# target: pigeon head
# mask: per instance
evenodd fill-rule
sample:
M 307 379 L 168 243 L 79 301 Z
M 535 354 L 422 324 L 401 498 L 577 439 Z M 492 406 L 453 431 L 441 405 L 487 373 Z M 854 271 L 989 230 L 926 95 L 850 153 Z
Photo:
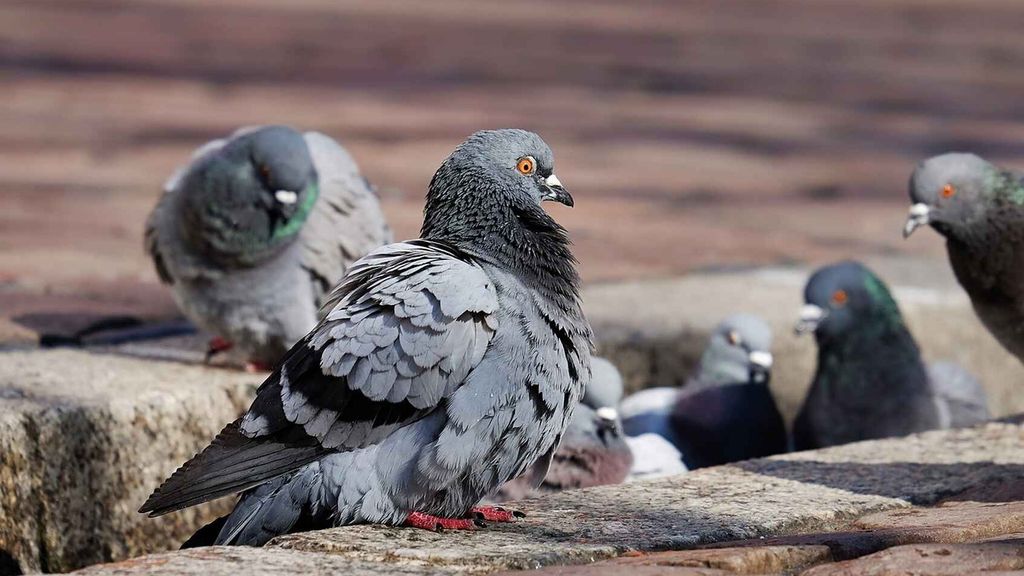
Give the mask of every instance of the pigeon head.
M 948 153 L 924 160 L 917 166 L 910 179 L 909 190 L 912 204 L 903 232 L 905 238 L 910 236 L 918 227 L 929 224 L 944 236 L 960 237 L 970 234 L 972 225 L 980 221 L 985 208 L 994 192 L 1009 188 L 1015 189 L 1019 195 L 1018 203 L 1024 203 L 1024 190 L 1020 190 L 1011 177 L 980 157 L 967 153 Z
M 770 327 L 759 317 L 747 314 L 735 314 L 720 322 L 713 332 L 701 358 L 697 381 L 703 384 L 731 384 L 745 382 L 767 384 L 770 379 L 770 371 L 773 361 L 771 352 L 772 336 Z
M 854 261 L 845 261 L 821 268 L 812 275 L 805 288 L 805 304 L 801 310 L 797 333 L 813 332 L 820 343 L 834 340 L 861 331 L 881 328 L 904 330 L 904 324 L 897 305 L 883 281 L 861 263 Z
M 251 264 L 258 262 L 295 238 L 311 211 L 318 196 L 318 176 L 302 134 L 290 128 L 279 126 L 269 126 L 239 132 L 221 147 L 199 158 L 184 177 L 182 184 L 184 192 L 186 235 L 214 258 Z
M 554 174 L 553 155 L 546 143 L 535 133 L 516 129 L 478 131 L 456 148 L 433 176 L 428 192 L 421 235 L 425 238 L 447 241 L 480 256 L 488 256 L 513 266 L 526 266 L 538 264 L 537 258 L 565 259 L 570 268 L 572 262 L 565 231 L 539 205 L 549 200 L 572 206 L 574 201 Z
M 591 361 L 591 379 L 580 402 L 601 413 L 608 415 L 613 419 L 617 418 L 617 408 L 624 394 L 624 388 L 621 375 L 615 366 L 609 361 L 600 357 L 592 356 Z

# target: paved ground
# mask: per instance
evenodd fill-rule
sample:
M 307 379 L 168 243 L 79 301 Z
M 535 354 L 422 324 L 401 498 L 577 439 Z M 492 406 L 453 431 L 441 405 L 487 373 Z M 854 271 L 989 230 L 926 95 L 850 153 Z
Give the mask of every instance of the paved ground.
M 142 222 L 166 176 L 196 145 L 242 124 L 273 121 L 320 129 L 345 141 L 382 192 L 386 210 L 401 237 L 416 233 L 425 184 L 443 156 L 468 133 L 481 127 L 522 126 L 540 131 L 556 149 L 560 177 L 578 196 L 578 209 L 552 208 L 573 233 L 587 281 L 673 274 L 696 268 L 772 262 L 819 262 L 847 255 L 907 253 L 940 259 L 942 247 L 931 232 L 904 244 L 898 233 L 905 209 L 905 181 L 915 159 L 947 149 L 974 149 L 1001 161 L 1024 165 L 1024 119 L 1019 112 L 1024 14 L 1013 0 L 944 1 L 896 0 L 743 0 L 724 6 L 714 0 L 617 2 L 522 0 L 514 4 L 440 0 L 428 6 L 387 0 L 244 2 L 237 0 L 107 0 L 103 2 L 11 0 L 0 6 L 0 286 L 2 316 L 63 309 L 172 312 L 140 249 Z

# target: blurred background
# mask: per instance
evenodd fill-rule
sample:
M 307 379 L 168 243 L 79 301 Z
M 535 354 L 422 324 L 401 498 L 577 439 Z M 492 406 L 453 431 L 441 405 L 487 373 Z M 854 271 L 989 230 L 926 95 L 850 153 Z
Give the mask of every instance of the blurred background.
M 447 152 L 476 129 L 515 126 L 540 132 L 556 152 L 558 174 L 577 198 L 576 209 L 552 208 L 572 232 L 586 282 L 661 277 L 702 269 L 764 264 L 819 263 L 851 255 L 945 260 L 942 242 L 929 230 L 904 243 L 899 234 L 908 203 L 905 184 L 915 161 L 937 152 L 968 149 L 1008 164 L 1023 165 L 1024 119 L 1020 97 L 1024 84 L 1024 12 L 1014 0 L 866 0 L 516 1 L 436 0 L 430 3 L 387 0 L 5 0 L 0 9 L 0 317 L 16 317 L 51 309 L 171 316 L 176 311 L 142 250 L 142 225 L 166 178 L 198 145 L 247 124 L 271 122 L 324 131 L 346 145 L 379 190 L 398 238 L 417 234 L 426 183 Z

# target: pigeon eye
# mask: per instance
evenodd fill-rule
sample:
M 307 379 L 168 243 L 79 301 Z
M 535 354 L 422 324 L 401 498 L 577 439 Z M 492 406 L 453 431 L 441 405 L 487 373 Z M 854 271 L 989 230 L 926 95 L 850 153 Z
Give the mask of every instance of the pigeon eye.
M 735 331 L 730 331 L 727 335 L 728 342 L 732 345 L 739 345 L 741 341 L 740 335 Z
M 848 300 L 848 296 L 845 290 L 839 289 L 834 292 L 831 299 L 832 303 L 837 306 L 842 306 L 846 304 Z
M 536 169 L 536 160 L 531 156 L 526 156 L 519 159 L 516 167 L 519 172 L 524 175 L 532 175 Z
M 956 189 L 952 185 L 948 184 L 943 187 L 940 195 L 944 198 L 950 198 L 956 194 Z
M 269 180 L 271 173 L 269 168 L 264 164 L 259 165 L 259 171 L 261 175 L 265 180 Z

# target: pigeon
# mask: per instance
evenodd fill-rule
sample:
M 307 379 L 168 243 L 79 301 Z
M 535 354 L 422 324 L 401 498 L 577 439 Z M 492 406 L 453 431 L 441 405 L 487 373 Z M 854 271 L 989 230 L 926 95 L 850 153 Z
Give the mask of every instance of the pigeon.
M 623 394 L 622 379 L 614 365 L 605 359 L 597 356 L 591 358 L 591 380 L 545 473 L 537 468 L 540 463 L 522 476 L 503 485 L 490 499 L 499 502 L 523 499 L 531 494 L 622 483 L 630 474 L 634 460 L 618 419 L 617 408 Z M 535 489 L 531 484 L 531 477 L 543 473 L 543 482 Z
M 651 433 L 660 435 L 673 444 L 681 454 L 686 468 L 693 469 L 786 452 L 788 442 L 784 424 L 769 388 L 770 372 L 773 360 L 771 353 L 771 330 L 763 320 L 753 315 L 737 314 L 722 321 L 713 332 L 696 372 L 681 389 L 667 388 L 654 388 L 632 395 L 623 402 L 621 410 L 625 432 L 631 436 Z
M 238 492 L 242 495 L 211 543 L 222 545 L 262 545 L 274 536 L 296 531 L 362 523 L 405 525 L 426 529 L 474 529 L 481 521 L 514 521 L 515 511 L 476 506 L 483 498 L 539 461 L 544 472 L 590 379 L 591 329 L 581 309 L 578 275 L 567 232 L 540 205 L 548 200 L 572 206 L 574 201 L 553 172 L 553 152 L 538 135 L 523 130 L 509 129 L 475 132 L 444 161 L 429 184 L 420 238 L 377 248 L 355 263 L 327 301 L 328 312 L 310 333 L 293 346 L 258 390 L 256 399 L 241 418 L 227 425 L 209 446 L 178 469 L 143 505 L 140 512 L 159 515 Z
M 818 346 L 818 365 L 811 387 L 794 424 L 794 447 L 799 450 L 819 448 L 863 440 L 905 435 L 921 431 L 950 427 L 955 419 L 958 425 L 969 425 L 978 422 L 959 404 L 972 405 L 981 387 L 960 371 L 939 366 L 934 374 L 939 381 L 933 380 L 889 290 L 881 279 L 859 262 L 845 261 L 816 270 L 805 287 L 805 302 L 797 328 L 798 333 L 814 332 Z M 951 399 L 962 398 L 963 402 L 949 403 Z
M 626 436 L 626 442 L 633 456 L 633 465 L 626 480 L 628 482 L 639 480 L 653 479 L 682 474 L 688 471 L 683 462 L 683 455 L 674 445 L 659 434 L 645 433 L 637 436 Z
M 980 382 L 959 364 L 947 361 L 931 363 L 927 368 L 930 382 L 933 388 L 934 400 L 938 409 L 941 428 L 957 428 L 968 427 L 991 419 L 991 414 L 988 408 L 987 396 Z
M 928 224 L 945 238 L 949 260 L 956 277 L 969 296 L 976 313 L 984 325 L 1009 352 L 1024 362 L 1024 185 L 1020 174 L 1000 168 L 973 154 L 951 153 L 928 158 L 917 166 L 910 180 L 909 189 L 912 204 L 903 232 L 907 238 L 920 226 Z
M 233 347 L 246 356 L 254 367 L 268 368 L 317 324 L 319 308 L 354 261 L 392 239 L 377 197 L 349 154 L 335 140 L 316 132 L 301 133 L 282 125 L 240 129 L 226 139 L 209 142 L 195 152 L 190 163 L 176 172 L 165 184 L 164 192 L 146 223 L 145 244 L 162 282 L 168 285 L 179 308 L 198 328 L 215 335 L 206 356 Z

